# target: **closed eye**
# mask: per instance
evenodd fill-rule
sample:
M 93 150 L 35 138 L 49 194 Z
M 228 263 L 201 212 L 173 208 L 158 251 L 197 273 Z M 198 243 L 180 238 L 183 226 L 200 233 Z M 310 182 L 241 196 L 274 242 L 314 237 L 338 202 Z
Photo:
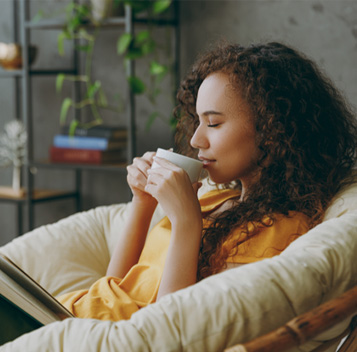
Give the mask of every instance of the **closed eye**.
M 216 124 L 208 124 L 207 127 L 214 128 L 212 127 L 216 127 L 220 124 L 218 123 Z

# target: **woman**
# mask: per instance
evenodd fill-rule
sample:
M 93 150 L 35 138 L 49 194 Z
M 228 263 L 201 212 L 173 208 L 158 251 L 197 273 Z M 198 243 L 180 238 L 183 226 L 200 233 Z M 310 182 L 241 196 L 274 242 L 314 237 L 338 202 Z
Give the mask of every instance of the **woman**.
M 177 115 L 181 115 L 178 125 L 177 145 L 188 155 L 197 154 L 212 180 L 226 188 L 209 192 L 198 201 L 197 196 L 198 184 L 191 185 L 187 174 L 180 168 L 150 153 L 136 159 L 128 169 L 128 182 L 133 194 L 132 206 L 125 229 L 119 233 L 118 244 L 108 267 L 107 276 L 97 281 L 90 289 L 65 295 L 60 300 L 77 316 L 112 320 L 127 319 L 134 312 L 167 294 L 188 286 L 208 276 L 230 268 L 277 255 L 295 239 L 320 222 L 332 198 L 343 185 L 351 181 L 351 171 L 356 159 L 356 127 L 353 115 L 338 92 L 310 60 L 287 46 L 277 43 L 270 43 L 245 47 L 237 45 L 226 45 L 215 49 L 199 59 L 179 90 Z M 167 215 L 147 236 L 149 223 L 158 202 Z M 154 158 L 161 168 L 150 169 Z

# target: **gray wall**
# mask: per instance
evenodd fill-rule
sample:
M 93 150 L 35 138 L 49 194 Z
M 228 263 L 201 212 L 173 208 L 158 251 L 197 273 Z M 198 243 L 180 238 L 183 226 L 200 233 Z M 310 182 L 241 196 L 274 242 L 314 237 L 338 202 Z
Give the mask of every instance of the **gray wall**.
M 291 0 L 268 1 L 212 0 L 181 1 L 181 43 L 181 75 L 185 74 L 199 53 L 222 39 L 247 44 L 251 42 L 268 41 L 281 41 L 296 47 L 318 62 L 355 107 L 357 106 L 357 2 L 340 0 L 333 1 Z M 45 157 L 53 136 L 58 130 L 59 124 L 58 115 L 61 99 L 55 92 L 53 77 L 35 78 L 33 85 L 35 128 L 35 138 L 42 142 L 35 145 L 35 156 Z M 125 183 L 125 175 L 96 172 L 84 174 L 83 181 L 84 205 L 85 209 L 101 205 L 129 200 L 129 195 Z M 105 78 L 108 91 L 118 91 L 122 86 L 123 72 L 117 56 L 114 52 L 118 31 L 110 30 L 105 33 L 98 42 L 95 59 L 95 74 Z M 152 110 L 145 97 L 139 97 L 138 102 L 138 150 L 140 154 L 147 150 L 155 150 L 158 146 L 167 147 L 172 144 L 171 134 L 167 125 L 163 122 L 158 120 L 149 132 L 144 130 L 145 119 Z M 35 64 L 38 67 L 63 63 L 56 51 L 56 33 L 38 31 L 33 37 L 33 42 L 39 46 L 41 52 Z M 36 206 L 36 226 L 52 222 L 74 212 L 73 202 L 67 200 L 43 204 Z M 36 182 L 39 187 L 61 188 L 72 187 L 73 183 L 71 172 L 38 170 Z M 0 244 L 9 240 L 15 235 L 16 229 L 15 206 L 0 202 L 0 221 L 1 227 Z M 0 121 L 1 131 L 4 124 L 15 116 L 12 104 L 12 80 L 1 78 L 0 83 L 0 102 L 1 106 Z M 11 42 L 11 21 L 10 0 L 0 0 L 0 41 Z M 52 11 L 54 4 L 53 0 L 41 1 L 32 0 L 33 12 L 39 7 Z M 169 115 L 173 103 L 167 94 L 159 102 L 160 110 Z M 10 170 L 0 170 L 0 184 L 10 184 Z M 157 39 L 165 41 L 166 31 L 159 29 L 156 33 Z M 146 66 L 142 64 L 138 67 L 139 72 L 145 72 Z M 56 6 L 61 8 L 66 1 L 57 1 Z M 172 82 L 166 82 L 169 92 Z M 107 116 L 109 122 L 114 117 Z
M 350 102 L 357 106 L 357 2 L 342 0 L 278 0 L 222 1 L 211 0 L 207 1 L 182 1 L 182 39 L 181 43 L 182 49 L 181 61 L 184 72 L 201 50 L 207 49 L 211 43 L 215 43 L 222 39 L 246 44 L 262 41 L 280 41 L 292 45 L 304 52 L 317 62 L 334 81 L 337 86 L 343 90 Z

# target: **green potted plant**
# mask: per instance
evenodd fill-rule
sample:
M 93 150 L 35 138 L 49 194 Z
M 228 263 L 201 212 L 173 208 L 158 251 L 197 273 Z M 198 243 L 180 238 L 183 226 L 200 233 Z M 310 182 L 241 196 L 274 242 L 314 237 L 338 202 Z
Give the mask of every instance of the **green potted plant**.
M 99 80 L 94 80 L 92 76 L 92 60 L 94 47 L 102 22 L 93 16 L 92 9 L 89 5 L 72 2 L 66 6 L 66 24 L 58 37 L 58 50 L 60 54 L 64 55 L 64 40 L 76 40 L 81 42 L 81 45 L 76 46 L 76 49 L 85 52 L 85 72 L 78 76 L 63 74 L 57 75 L 56 85 L 57 91 L 60 92 L 65 80 L 82 82 L 86 88 L 86 93 L 82 100 L 77 102 L 67 96 L 63 101 L 60 114 L 60 121 L 62 125 L 66 123 L 68 113 L 70 108 L 79 109 L 89 106 L 92 113 L 93 119 L 86 123 L 83 127 L 90 127 L 103 122 L 99 111 L 101 108 L 113 110 L 119 113 L 122 110 L 120 106 L 115 106 L 108 104 L 108 100 L 105 95 L 102 84 Z M 149 28 L 133 35 L 129 33 L 125 33 L 120 36 L 117 43 L 117 51 L 119 55 L 123 56 L 125 61 L 131 60 L 135 60 L 151 56 L 157 50 L 157 46 Z M 154 103 L 157 96 L 160 92 L 159 86 L 164 77 L 169 73 L 169 67 L 160 63 L 154 59 L 150 59 L 148 71 L 152 77 L 152 84 L 151 89 L 148 89 L 141 78 L 136 76 L 127 76 L 130 89 L 135 94 L 141 94 L 146 93 L 150 101 Z M 131 7 L 134 15 L 135 16 L 141 13 L 145 12 L 149 19 L 159 15 L 165 11 L 170 7 L 172 0 L 144 0 L 140 1 L 130 0 L 118 0 L 114 5 L 119 6 L 125 5 Z M 148 118 L 147 127 L 149 127 L 156 117 L 160 116 L 159 112 L 154 111 Z M 70 131 L 73 131 L 81 123 L 74 118 L 70 123 Z M 89 22 L 95 28 L 90 31 L 86 28 Z
M 135 60 L 143 58 L 149 58 L 148 63 L 148 71 L 151 77 L 151 86 L 147 87 L 142 79 L 137 76 L 129 76 L 128 81 L 131 91 L 135 94 L 146 94 L 151 103 L 155 105 L 156 99 L 161 93 L 161 83 L 166 76 L 171 72 L 169 65 L 159 62 L 153 55 L 158 48 L 158 46 L 152 34 L 150 21 L 153 21 L 170 8 L 172 4 L 172 0 L 157 0 L 153 1 L 147 0 L 142 1 L 130 0 L 123 0 L 123 4 L 130 6 L 135 16 L 145 13 L 144 14 L 148 20 L 149 25 L 147 30 L 142 31 L 134 35 L 127 33 L 122 34 L 118 40 L 117 50 L 119 55 L 123 55 L 125 60 Z M 156 110 L 149 115 L 146 126 L 148 130 L 157 117 L 161 118 L 172 125 L 173 123 L 173 116 L 168 122 L 166 116 L 162 116 L 160 112 Z
M 101 82 L 92 78 L 92 60 L 95 41 L 97 37 L 100 26 L 100 22 L 93 19 L 90 7 L 86 4 L 80 4 L 75 2 L 71 2 L 65 7 L 66 15 L 66 19 L 65 26 L 58 37 L 58 52 L 64 56 L 64 40 L 71 40 L 82 41 L 81 45 L 77 45 L 75 49 L 81 51 L 85 51 L 85 70 L 82 74 L 78 75 L 58 74 L 56 81 L 56 88 L 59 93 L 62 89 L 64 80 L 82 82 L 85 86 L 86 95 L 79 101 L 75 101 L 71 98 L 67 97 L 63 100 L 60 115 L 60 123 L 65 125 L 68 112 L 70 108 L 81 109 L 88 106 L 92 113 L 93 119 L 85 125 L 89 127 L 103 122 L 98 108 L 108 108 L 119 111 L 116 107 L 110 107 L 103 90 Z M 76 120 L 72 120 L 71 125 L 72 132 L 80 122 Z M 86 29 L 89 22 L 93 24 L 94 30 L 90 32 Z

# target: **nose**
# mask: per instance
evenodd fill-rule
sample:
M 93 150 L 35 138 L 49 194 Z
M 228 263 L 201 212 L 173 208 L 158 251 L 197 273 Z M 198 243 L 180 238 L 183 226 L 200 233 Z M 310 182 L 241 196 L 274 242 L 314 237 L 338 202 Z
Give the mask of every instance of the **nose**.
M 190 143 L 193 148 L 200 149 L 204 149 L 208 148 L 208 140 L 206 137 L 204 130 L 204 126 L 200 124 L 197 128 L 194 134 L 191 139 Z

